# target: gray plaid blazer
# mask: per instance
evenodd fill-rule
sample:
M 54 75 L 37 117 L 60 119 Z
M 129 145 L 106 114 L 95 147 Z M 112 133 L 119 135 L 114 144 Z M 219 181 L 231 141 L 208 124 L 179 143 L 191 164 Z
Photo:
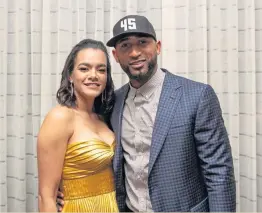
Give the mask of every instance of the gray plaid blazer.
M 150 153 L 148 185 L 152 207 L 155 212 L 206 212 L 210 211 L 215 212 L 231 212 L 236 210 L 236 196 L 232 157 L 230 145 L 222 116 L 218 99 L 213 89 L 207 85 L 176 76 L 163 69 L 166 74 L 156 116 L 153 132 L 151 149 Z M 121 143 L 121 126 L 124 103 L 128 92 L 129 86 L 127 84 L 116 91 L 116 100 L 111 119 L 111 124 L 116 135 L 117 142 L 113 164 L 115 175 L 116 197 L 120 211 L 126 211 L 125 199 L 126 199 L 123 150 Z

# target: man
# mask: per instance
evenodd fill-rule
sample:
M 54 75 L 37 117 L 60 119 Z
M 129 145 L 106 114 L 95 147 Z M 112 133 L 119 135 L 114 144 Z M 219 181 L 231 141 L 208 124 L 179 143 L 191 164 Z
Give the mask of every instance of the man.
M 155 31 L 152 25 L 144 16 L 130 15 L 119 20 L 113 28 L 113 37 L 106 43 L 110 47 L 114 47 L 113 52 L 114 57 L 131 81 L 116 91 L 116 100 L 111 119 L 111 123 L 116 136 L 117 143 L 113 165 L 114 169 L 117 201 L 120 211 L 139 211 L 174 212 L 195 211 L 230 212 L 236 210 L 236 194 L 231 149 L 226 130 L 224 124 L 218 99 L 212 88 L 208 85 L 192 81 L 172 74 L 167 70 L 158 68 L 157 57 L 161 51 L 161 42 L 157 41 Z

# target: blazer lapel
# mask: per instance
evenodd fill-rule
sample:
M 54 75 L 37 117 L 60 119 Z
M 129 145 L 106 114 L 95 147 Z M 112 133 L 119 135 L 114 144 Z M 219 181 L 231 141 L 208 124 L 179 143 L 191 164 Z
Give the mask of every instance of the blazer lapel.
M 127 94 L 129 89 L 129 85 L 127 84 L 121 89 L 120 94 L 117 95 L 115 104 L 113 112 L 111 118 L 111 123 L 116 136 L 116 144 L 115 153 L 113 161 L 113 166 L 115 173 L 117 170 L 117 169 L 121 163 L 121 159 L 123 154 L 122 149 L 121 141 L 122 123 L 122 118 L 124 105 Z
M 150 152 L 149 169 L 148 173 L 150 176 L 150 173 L 159 153 L 164 143 L 167 134 L 176 109 L 176 107 L 179 102 L 182 92 L 181 86 L 179 82 L 175 76 L 166 71 L 166 76 L 164 81 L 162 90 L 159 102 L 156 116 L 154 126 L 152 137 L 152 142 Z

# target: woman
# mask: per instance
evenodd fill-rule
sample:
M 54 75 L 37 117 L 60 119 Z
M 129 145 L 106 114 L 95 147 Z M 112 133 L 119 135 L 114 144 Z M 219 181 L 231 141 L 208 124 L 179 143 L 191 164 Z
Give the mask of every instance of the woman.
M 41 127 L 38 137 L 37 147 L 38 157 L 39 185 L 39 210 L 42 212 L 56 212 L 56 196 L 59 186 L 63 193 L 65 204 L 63 210 L 65 212 L 114 212 L 118 211 L 115 196 L 112 166 L 112 160 L 114 152 L 115 141 L 113 132 L 106 125 L 113 107 L 114 97 L 114 89 L 111 74 L 111 70 L 108 53 L 102 42 L 89 39 L 85 39 L 77 44 L 72 50 L 67 59 L 62 74 L 61 85 L 57 93 L 57 98 L 59 105 L 53 108 L 47 115 Z

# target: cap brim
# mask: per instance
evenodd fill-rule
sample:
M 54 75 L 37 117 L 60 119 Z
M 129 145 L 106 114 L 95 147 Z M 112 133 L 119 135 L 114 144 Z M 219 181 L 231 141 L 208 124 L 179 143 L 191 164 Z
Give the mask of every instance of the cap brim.
M 152 34 L 141 32 L 126 32 L 122 33 L 110 39 L 106 44 L 108 47 L 115 47 L 115 45 L 120 39 L 129 35 L 139 34 L 148 36 L 154 38 L 156 41 L 156 39 Z

